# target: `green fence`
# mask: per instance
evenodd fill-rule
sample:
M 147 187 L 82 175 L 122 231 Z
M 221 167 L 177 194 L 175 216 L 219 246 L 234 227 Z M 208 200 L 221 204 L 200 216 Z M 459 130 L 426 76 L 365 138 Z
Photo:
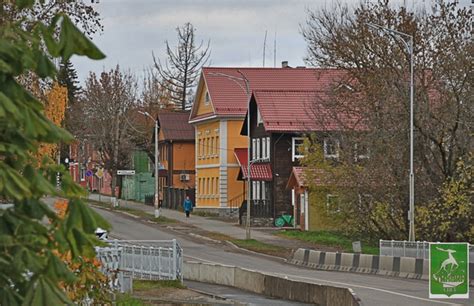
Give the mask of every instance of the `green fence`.
M 151 172 L 144 172 L 142 173 L 137 173 L 132 176 L 124 176 L 122 184 L 122 198 L 126 200 L 131 200 L 143 202 L 145 201 L 145 195 L 154 195 L 154 188 L 155 180 Z

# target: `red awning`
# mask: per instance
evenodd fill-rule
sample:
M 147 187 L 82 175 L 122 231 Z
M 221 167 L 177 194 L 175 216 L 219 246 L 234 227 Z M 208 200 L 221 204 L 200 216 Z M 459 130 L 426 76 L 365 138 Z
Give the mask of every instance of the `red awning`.
M 251 165 L 251 180 L 264 181 L 272 181 L 273 177 L 271 169 L 270 163 L 255 163 Z M 239 173 L 239 179 L 243 180 L 247 180 L 248 172 L 247 167 L 248 159 L 247 148 L 237 148 L 233 150 L 241 169 Z

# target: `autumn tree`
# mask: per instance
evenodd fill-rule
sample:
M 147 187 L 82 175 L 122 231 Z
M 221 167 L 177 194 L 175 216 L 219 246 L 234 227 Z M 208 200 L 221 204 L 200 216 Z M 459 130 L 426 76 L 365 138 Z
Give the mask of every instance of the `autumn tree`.
M 58 127 L 61 127 L 65 116 L 68 99 L 67 98 L 68 93 L 67 88 L 61 85 L 57 82 L 54 82 L 51 89 L 49 91 L 46 96 L 45 107 L 44 111 L 45 115 L 52 123 Z M 45 143 L 40 145 L 39 152 L 40 156 L 47 156 L 55 160 L 59 153 L 58 148 L 58 144 L 49 144 Z
M 133 126 L 128 118 L 131 112 L 136 109 L 137 103 L 137 82 L 134 76 L 129 72 L 122 72 L 118 65 L 116 68 L 109 71 L 102 72 L 99 77 L 94 73 L 90 73 L 86 80 L 81 102 L 79 103 L 80 111 L 79 113 L 82 119 L 81 125 L 76 127 L 75 133 L 80 140 L 85 141 L 93 145 L 98 152 L 105 169 L 108 170 L 112 178 L 111 186 L 114 197 L 117 184 L 117 169 L 125 169 L 129 165 L 131 153 L 135 146 L 131 139 L 133 132 Z
M 13 207 L 0 210 L 0 235 L 1 239 L 0 258 L 0 305 L 60 305 L 81 304 L 82 300 L 72 300 L 65 294 L 63 284 L 71 285 L 78 282 L 78 277 L 64 261 L 62 255 L 70 254 L 68 260 L 72 263 L 80 263 L 82 256 L 91 257 L 95 255 L 94 246 L 97 242 L 94 232 L 98 225 L 107 226 L 105 221 L 81 201 L 82 189 L 74 184 L 66 169 L 58 165 L 46 156 L 40 159 L 37 154 L 41 143 L 56 144 L 73 140 L 71 135 L 46 117 L 43 104 L 26 88 L 19 83 L 20 76 L 30 73 L 37 75 L 42 80 L 52 79 L 57 72 L 50 58 L 59 58 L 65 62 L 74 55 L 88 56 L 93 59 L 101 59 L 105 57 L 71 21 L 67 15 L 55 14 L 51 20 L 40 23 L 31 22 L 31 27 L 25 29 L 23 21 L 2 18 L 7 10 L 12 9 L 24 15 L 25 20 L 31 18 L 30 11 L 35 4 L 33 0 L 13 1 L 3 2 L 0 6 L 0 64 L 0 138 L 0 200 L 12 203 Z M 68 198 L 69 202 L 64 218 L 60 219 L 44 201 L 45 194 Z M 63 180 L 59 190 L 54 186 L 57 172 L 62 174 Z M 57 89 L 50 93 L 51 97 L 58 95 L 57 100 L 63 101 L 63 90 Z M 62 117 L 54 113 L 50 116 L 55 120 Z M 105 301 L 95 300 L 99 305 Z
M 203 40 L 197 45 L 195 41 L 195 34 L 196 30 L 194 26 L 189 22 L 180 27 L 175 28 L 178 34 L 178 42 L 175 48 L 170 47 L 169 42 L 165 41 L 166 47 L 166 61 L 163 63 L 158 59 L 153 56 L 155 66 L 159 77 L 163 87 L 170 96 L 170 101 L 175 104 L 175 108 L 183 110 L 189 109 L 192 104 L 193 87 L 195 87 L 200 73 L 201 67 L 206 64 L 210 56 L 210 41 L 205 44 Z
M 374 3 L 362 3 L 352 9 L 345 5 L 338 5 L 332 8 L 309 12 L 302 33 L 308 45 L 307 63 L 314 66 L 340 68 L 347 73 L 337 81 L 329 96 L 319 98 L 307 108 L 322 120 L 338 120 L 346 115 L 359 118 L 367 128 L 361 132 L 346 125 L 345 135 L 335 135 L 328 130 L 326 137 L 340 138 L 340 159 L 330 162 L 335 166 L 327 174 L 335 185 L 340 181 L 338 191 L 346 197 L 347 219 L 357 231 L 365 231 L 378 237 L 400 239 L 406 238 L 408 231 L 407 213 L 408 208 L 409 122 L 409 57 L 403 42 L 385 33 L 375 31 L 367 25 L 371 23 L 412 35 L 414 39 L 415 91 L 415 206 L 422 207 L 438 201 L 447 205 L 447 201 L 442 201 L 442 186 L 450 181 L 455 174 L 457 161 L 465 159 L 467 153 L 472 151 L 473 95 L 472 83 L 473 44 L 470 33 L 472 13 L 469 9 L 460 7 L 454 2 L 436 2 L 430 10 L 409 11 L 404 7 L 391 5 L 388 0 L 380 0 Z M 358 150 L 370 153 L 370 160 L 360 160 Z M 417 229 L 417 237 L 422 239 L 428 237 Z M 341 181 L 351 181 L 351 187 L 345 186 Z M 320 113 L 321 107 L 331 111 L 327 113 Z M 416 222 L 422 222 L 418 213 Z M 438 231 L 435 226 L 429 231 Z M 318 163 L 307 165 L 317 167 Z

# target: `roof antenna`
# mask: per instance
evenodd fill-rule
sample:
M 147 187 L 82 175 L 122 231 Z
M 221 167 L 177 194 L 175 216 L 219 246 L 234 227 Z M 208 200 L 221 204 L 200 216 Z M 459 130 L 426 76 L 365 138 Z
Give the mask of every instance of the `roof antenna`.
M 265 63 L 266 49 L 266 45 L 267 33 L 267 29 L 265 32 L 263 47 L 263 67 L 265 67 Z
M 276 43 L 276 32 L 275 30 L 274 43 L 274 68 L 276 68 L 276 54 L 277 50 Z

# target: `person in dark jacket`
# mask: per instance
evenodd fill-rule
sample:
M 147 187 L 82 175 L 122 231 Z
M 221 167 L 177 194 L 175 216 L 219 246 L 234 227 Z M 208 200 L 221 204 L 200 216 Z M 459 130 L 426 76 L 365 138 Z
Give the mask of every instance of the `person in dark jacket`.
M 191 212 L 193 208 L 193 204 L 189 197 L 190 196 L 186 196 L 186 197 L 183 203 L 183 207 L 187 218 L 189 218 Z

